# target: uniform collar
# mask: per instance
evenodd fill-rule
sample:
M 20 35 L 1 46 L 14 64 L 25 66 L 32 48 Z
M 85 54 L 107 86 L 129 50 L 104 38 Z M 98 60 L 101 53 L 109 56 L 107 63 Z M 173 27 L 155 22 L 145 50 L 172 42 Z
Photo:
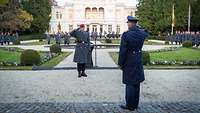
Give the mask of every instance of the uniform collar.
M 138 29 L 137 26 L 135 26 L 129 29 L 129 30 L 133 31 Z

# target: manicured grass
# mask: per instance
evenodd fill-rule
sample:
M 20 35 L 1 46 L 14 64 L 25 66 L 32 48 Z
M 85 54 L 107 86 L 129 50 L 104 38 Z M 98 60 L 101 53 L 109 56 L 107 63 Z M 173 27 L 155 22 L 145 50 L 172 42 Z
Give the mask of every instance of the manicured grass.
M 6 6 L 4 5 L 8 4 L 9 0 L 0 0 L 0 6 Z
M 111 52 L 109 53 L 111 57 L 116 64 L 118 64 L 118 54 L 119 56 L 118 52 Z
M 181 48 L 175 51 L 162 52 L 154 53 L 150 53 L 150 57 L 151 61 L 170 61 L 174 60 L 178 61 L 189 60 L 194 60 L 192 61 L 200 60 L 200 51 L 199 49 L 185 48 Z
M 4 61 L 5 62 L 15 62 L 19 64 L 20 63 L 20 59 L 21 51 L 16 52 L 4 50 L 2 49 L 0 49 L 0 62 Z M 63 53 L 62 53 L 56 57 L 55 57 L 52 59 L 48 61 L 41 65 L 39 66 L 44 67 L 53 67 L 55 66 L 63 60 L 72 53 L 70 52 L 65 52 Z M 1 69 L 6 70 L 32 70 L 32 66 L 4 66 L 2 67 L 1 65 L 0 69 L 3 70 Z M 42 56 L 46 55 L 46 53 L 39 51 L 40 56 Z
M 164 44 L 156 42 L 146 41 L 143 43 L 146 45 L 164 45 Z M 121 43 L 121 39 L 110 39 L 112 40 L 112 44 L 120 44 Z M 106 43 L 104 39 L 102 42 L 101 40 L 102 43 Z
M 21 53 L 19 52 L 8 51 L 0 49 L 0 62 L 4 62 L 2 61 L 7 62 L 13 62 L 20 63 L 20 57 Z
M 3 66 L 5 67 L 0 67 L 0 70 L 32 70 L 32 66 L 15 66 L 17 67 L 9 66 Z
M 179 61 L 189 60 L 194 61 L 199 61 L 200 59 L 200 49 L 184 48 L 179 48 L 179 49 L 175 51 L 161 52 L 154 52 L 150 53 L 150 57 L 151 61 L 170 61 L 174 60 Z M 111 52 L 110 55 L 116 64 L 118 63 L 118 52 Z M 157 65 L 157 67 L 161 67 L 159 66 Z M 199 67 L 198 65 L 197 67 Z
M 66 52 L 62 53 L 58 56 L 47 62 L 41 65 L 41 67 L 53 67 L 57 65 L 58 64 L 68 56 L 72 53 L 69 52 Z

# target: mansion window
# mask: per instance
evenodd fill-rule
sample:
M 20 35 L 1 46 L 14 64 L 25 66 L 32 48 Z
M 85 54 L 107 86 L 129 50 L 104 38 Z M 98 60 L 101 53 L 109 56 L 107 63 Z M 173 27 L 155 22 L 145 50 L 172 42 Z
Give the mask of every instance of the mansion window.
M 103 19 L 104 17 L 104 8 L 102 7 L 98 8 L 94 7 L 93 8 L 87 7 L 85 9 L 85 18 L 88 19 Z
M 108 25 L 108 32 L 112 32 L 112 25 Z
M 62 19 L 62 14 L 60 12 L 56 12 L 56 19 Z
M 69 25 L 69 32 L 73 30 L 73 25 Z
M 120 25 L 117 25 L 116 30 L 117 33 L 120 33 Z

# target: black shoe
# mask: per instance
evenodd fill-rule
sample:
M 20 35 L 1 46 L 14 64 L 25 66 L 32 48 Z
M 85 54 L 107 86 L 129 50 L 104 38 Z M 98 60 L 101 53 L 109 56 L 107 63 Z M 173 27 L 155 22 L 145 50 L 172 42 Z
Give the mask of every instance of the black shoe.
M 122 105 L 120 107 L 125 110 L 133 111 L 137 109 L 135 108 Z
M 86 77 L 87 77 L 87 74 L 86 73 L 82 73 L 81 76 Z
M 78 76 L 79 79 L 82 75 L 79 71 Z

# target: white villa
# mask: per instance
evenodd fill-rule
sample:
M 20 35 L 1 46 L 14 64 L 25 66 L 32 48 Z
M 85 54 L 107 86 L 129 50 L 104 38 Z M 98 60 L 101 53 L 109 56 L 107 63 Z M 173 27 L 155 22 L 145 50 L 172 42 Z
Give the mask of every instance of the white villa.
M 126 21 L 127 21 L 126 17 L 129 15 L 135 16 L 135 12 L 136 8 L 135 6 L 125 5 L 125 3 L 119 1 L 125 1 L 123 0 L 74 0 L 66 2 L 64 6 L 52 6 L 51 21 L 50 19 L 49 32 L 51 33 L 55 33 L 59 31 L 68 32 L 69 32 L 76 28 L 81 24 L 85 24 L 86 26 L 86 30 L 90 31 L 90 32 L 94 31 L 101 32 L 107 31 L 105 32 L 112 32 L 112 31 L 120 33 L 124 32 L 127 28 Z

